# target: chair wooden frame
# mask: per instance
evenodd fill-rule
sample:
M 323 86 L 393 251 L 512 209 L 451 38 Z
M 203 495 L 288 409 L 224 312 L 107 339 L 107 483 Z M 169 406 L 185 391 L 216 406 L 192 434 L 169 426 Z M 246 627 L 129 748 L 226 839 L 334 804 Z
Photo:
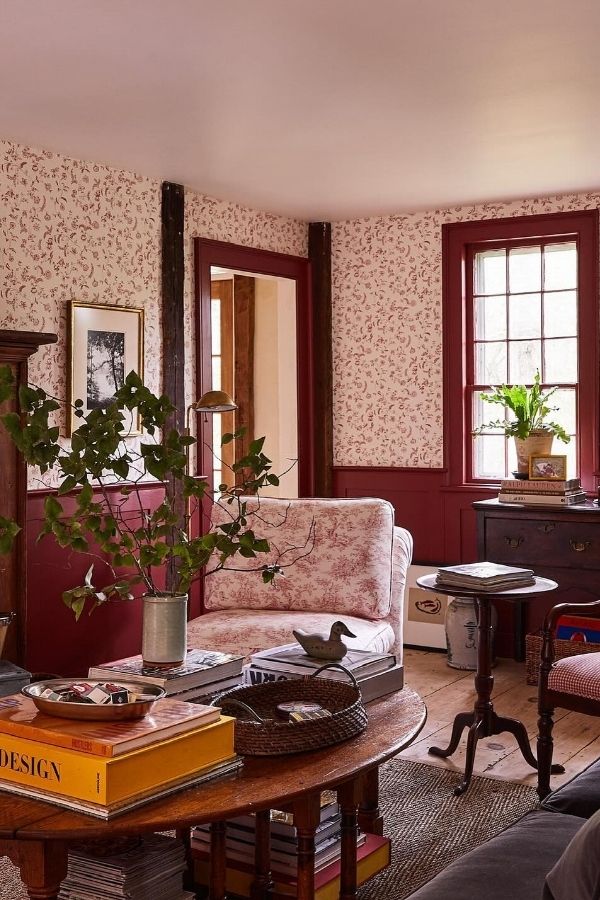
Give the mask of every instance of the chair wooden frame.
M 554 634 L 559 618 L 566 614 L 578 616 L 589 614 L 590 610 L 600 607 L 600 600 L 583 603 L 564 603 L 554 606 L 548 613 L 544 621 L 538 691 L 538 728 L 537 749 L 538 771 L 538 796 L 543 800 L 550 792 L 550 776 L 552 772 L 565 771 L 562 767 L 552 765 L 553 747 L 552 729 L 554 724 L 553 715 L 556 707 L 594 716 L 600 716 L 600 701 L 567 693 L 550 690 L 548 686 L 549 675 L 554 664 Z

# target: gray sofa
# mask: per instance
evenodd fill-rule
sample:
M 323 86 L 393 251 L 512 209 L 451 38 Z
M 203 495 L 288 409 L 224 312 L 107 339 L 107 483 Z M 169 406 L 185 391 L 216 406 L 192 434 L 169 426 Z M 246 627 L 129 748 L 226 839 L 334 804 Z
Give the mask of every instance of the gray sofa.
M 567 845 L 589 818 L 600 809 L 600 759 L 569 782 L 548 796 L 539 809 L 528 813 L 498 835 L 460 858 L 410 896 L 410 900 L 543 900 L 546 876 L 561 856 Z

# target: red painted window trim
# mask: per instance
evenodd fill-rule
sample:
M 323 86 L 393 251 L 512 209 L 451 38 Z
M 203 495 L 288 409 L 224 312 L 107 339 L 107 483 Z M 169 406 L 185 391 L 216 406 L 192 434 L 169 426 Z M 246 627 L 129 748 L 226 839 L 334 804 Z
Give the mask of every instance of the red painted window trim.
M 598 361 L 599 339 L 598 282 L 600 261 L 599 212 L 595 210 L 454 223 L 442 225 L 443 285 L 444 452 L 448 486 L 467 484 L 468 441 L 467 428 L 469 419 L 466 408 L 465 389 L 467 366 L 467 274 L 466 267 L 469 245 L 525 239 L 572 236 L 577 240 L 579 253 L 579 430 L 579 460 L 582 483 L 586 490 L 595 492 L 599 469 L 599 419 L 598 410 L 600 394 Z

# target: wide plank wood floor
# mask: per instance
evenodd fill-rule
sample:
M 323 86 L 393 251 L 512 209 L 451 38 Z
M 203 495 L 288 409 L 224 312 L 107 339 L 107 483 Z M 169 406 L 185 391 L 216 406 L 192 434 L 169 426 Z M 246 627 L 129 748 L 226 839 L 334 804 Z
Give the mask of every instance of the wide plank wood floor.
M 427 754 L 430 745 L 447 746 L 455 713 L 472 709 L 475 696 L 472 672 L 458 670 L 447 666 L 446 653 L 404 648 L 405 682 L 423 697 L 428 711 L 427 721 L 416 742 L 399 755 L 404 758 L 442 766 L 458 772 L 465 766 L 466 730 L 455 754 L 446 760 Z M 564 775 L 553 775 L 551 785 L 555 787 L 568 780 L 600 756 L 600 717 L 592 717 L 557 709 L 554 730 L 554 761 L 566 766 Z M 537 733 L 537 687 L 527 684 L 525 678 L 525 664 L 506 659 L 499 659 L 493 671 L 494 683 L 493 699 L 497 713 L 520 719 L 525 724 L 534 752 Z M 536 772 L 525 763 L 512 734 L 500 734 L 478 741 L 474 773 L 536 786 Z

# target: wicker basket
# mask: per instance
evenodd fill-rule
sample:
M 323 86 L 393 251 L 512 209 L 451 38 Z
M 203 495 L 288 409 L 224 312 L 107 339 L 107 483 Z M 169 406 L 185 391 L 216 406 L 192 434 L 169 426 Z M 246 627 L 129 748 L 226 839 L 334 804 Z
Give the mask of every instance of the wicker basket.
M 526 634 L 526 683 L 537 686 L 543 639 L 540 634 Z M 595 652 L 600 652 L 600 643 L 572 641 L 554 638 L 554 659 L 558 660 L 566 657 Z
M 356 679 L 353 674 L 342 666 L 332 663 L 319 668 L 310 677 L 235 688 L 214 699 L 212 704 L 220 706 L 223 713 L 236 717 L 234 748 L 241 755 L 262 756 L 279 755 L 316 750 L 352 737 L 364 730 L 367 724 L 367 715 Z M 288 701 L 305 701 L 317 703 L 331 712 L 331 716 L 298 722 L 285 721 L 276 717 L 275 709 L 278 704 Z M 340 668 L 349 678 L 351 683 L 316 677 L 327 668 Z

